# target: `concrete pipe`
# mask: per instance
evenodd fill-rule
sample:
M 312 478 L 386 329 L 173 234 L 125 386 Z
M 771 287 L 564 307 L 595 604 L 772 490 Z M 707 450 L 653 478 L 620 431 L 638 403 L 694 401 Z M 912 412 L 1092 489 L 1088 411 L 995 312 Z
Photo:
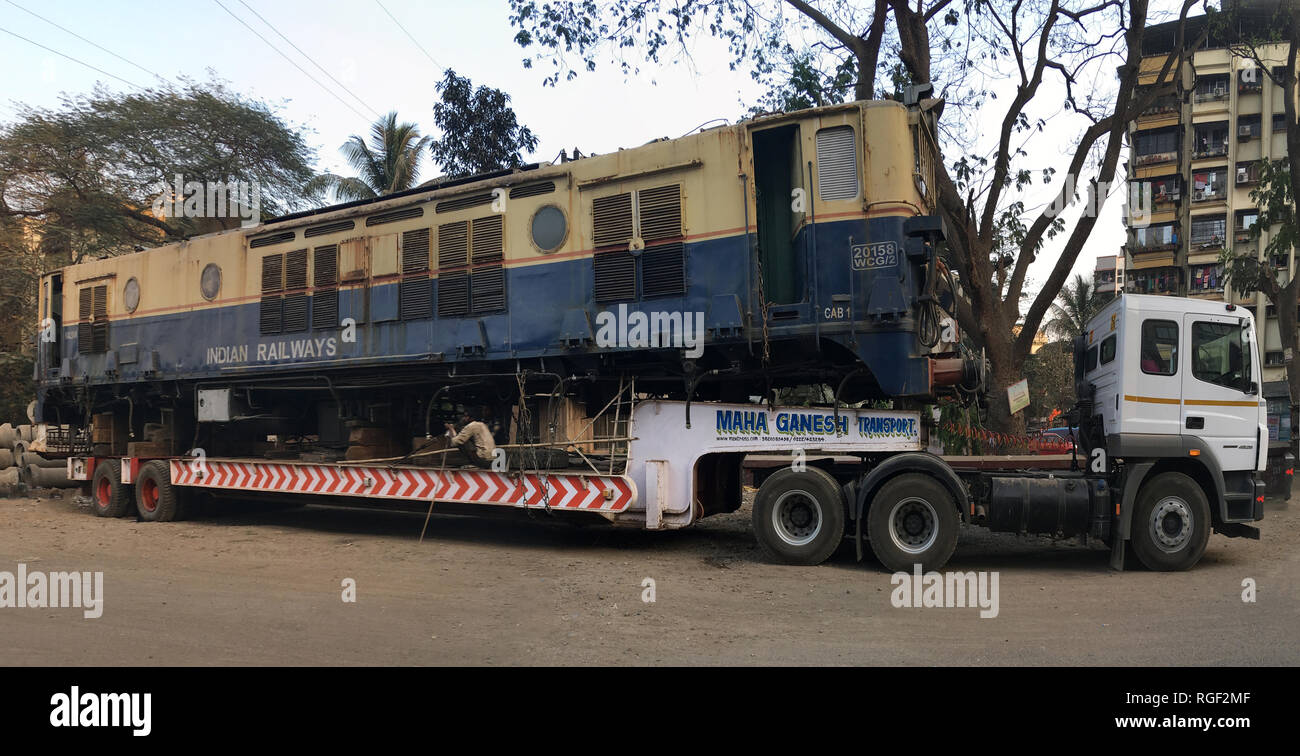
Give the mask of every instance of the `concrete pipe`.
M 66 469 L 66 460 L 62 459 L 48 459 L 33 451 L 26 451 L 16 462 L 21 468 L 30 465 L 46 468 L 55 468 Z M 0 454 L 0 463 L 4 457 Z
M 22 456 L 23 454 L 27 452 L 30 445 L 29 442 L 19 439 L 13 445 L 12 450 L 16 460 Z
M 18 434 L 15 428 L 9 423 L 0 424 L 0 448 L 10 449 L 11 450 L 18 439 Z
M 29 443 L 34 440 L 34 426 L 28 424 L 18 425 L 16 429 L 20 440 L 25 441 Z
M 10 467 L 0 471 L 0 486 L 15 486 L 19 484 L 21 480 L 18 467 Z
M 8 449 L 0 448 L 0 469 L 7 469 L 15 466 L 16 462 L 16 458 L 12 451 Z
M 24 478 L 29 487 L 38 488 L 69 488 L 81 485 L 79 481 L 67 479 L 66 471 L 54 468 L 47 468 L 29 465 L 24 468 Z

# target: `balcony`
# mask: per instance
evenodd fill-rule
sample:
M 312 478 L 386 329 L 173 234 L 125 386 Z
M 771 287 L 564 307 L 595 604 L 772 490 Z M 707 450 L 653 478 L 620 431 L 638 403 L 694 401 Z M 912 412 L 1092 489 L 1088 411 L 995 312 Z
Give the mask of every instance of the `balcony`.
M 1218 144 L 1207 144 L 1193 151 L 1193 159 L 1206 159 L 1226 156 L 1228 151 L 1228 142 L 1225 140 Z
M 1194 97 L 1194 102 L 1199 104 L 1204 103 L 1226 101 L 1229 95 L 1227 87 L 1223 86 L 1208 90 L 1195 92 Z
M 1224 201 L 1227 195 L 1226 186 L 1221 183 L 1212 188 L 1200 189 L 1194 189 L 1192 193 L 1192 201 L 1198 203 L 1205 202 Z

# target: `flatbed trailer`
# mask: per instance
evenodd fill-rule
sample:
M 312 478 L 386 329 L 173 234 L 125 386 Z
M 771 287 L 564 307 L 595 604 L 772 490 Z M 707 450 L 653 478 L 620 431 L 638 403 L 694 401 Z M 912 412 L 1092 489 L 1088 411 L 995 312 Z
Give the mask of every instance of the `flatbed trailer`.
M 1247 523 L 1262 519 L 1268 438 L 1253 318 L 1231 305 L 1163 297 L 1124 296 L 1103 310 L 1076 347 L 1077 406 L 1068 414 L 1079 439 L 1071 455 L 942 457 L 927 452 L 927 429 L 921 412 L 643 399 L 628 401 L 624 442 L 622 458 L 590 458 L 568 442 L 584 466 L 545 470 L 526 454 L 510 465 L 505 454 L 492 469 L 464 468 L 411 464 L 414 454 L 390 459 L 330 462 L 256 458 L 72 456 L 68 461 L 69 478 L 89 482 L 96 514 L 119 517 L 134 508 L 144 520 L 163 521 L 185 516 L 188 495 L 307 497 L 353 501 L 543 510 L 558 516 L 596 515 L 615 525 L 661 530 L 680 529 L 741 507 L 747 470 L 756 489 L 752 518 L 756 539 L 774 559 L 816 565 L 851 538 L 860 558 L 869 551 L 890 570 L 939 569 L 954 552 L 961 522 L 997 531 L 1099 539 L 1111 547 L 1111 566 L 1122 570 L 1130 551 L 1151 570 L 1191 568 L 1202 556 L 1211 533 L 1258 539 L 1260 531 Z

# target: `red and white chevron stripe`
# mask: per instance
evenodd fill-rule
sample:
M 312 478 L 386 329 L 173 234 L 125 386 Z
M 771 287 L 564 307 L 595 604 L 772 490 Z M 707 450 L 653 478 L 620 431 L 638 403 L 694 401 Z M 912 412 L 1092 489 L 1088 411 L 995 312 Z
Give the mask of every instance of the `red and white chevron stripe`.
M 462 503 L 611 512 L 624 512 L 636 502 L 635 485 L 625 476 L 569 474 L 500 473 L 487 470 L 449 470 L 249 461 L 199 460 L 171 460 L 170 467 L 172 483 L 179 486 L 265 492 L 315 494 L 405 500 Z

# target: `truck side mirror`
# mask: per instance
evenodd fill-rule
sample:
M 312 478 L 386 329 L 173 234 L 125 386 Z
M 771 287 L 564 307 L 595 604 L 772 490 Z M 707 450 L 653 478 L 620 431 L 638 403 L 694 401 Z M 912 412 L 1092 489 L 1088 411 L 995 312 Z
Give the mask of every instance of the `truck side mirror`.
M 1254 396 L 1258 394 L 1259 390 L 1258 384 L 1254 381 L 1250 381 L 1245 392 L 1246 394 Z

